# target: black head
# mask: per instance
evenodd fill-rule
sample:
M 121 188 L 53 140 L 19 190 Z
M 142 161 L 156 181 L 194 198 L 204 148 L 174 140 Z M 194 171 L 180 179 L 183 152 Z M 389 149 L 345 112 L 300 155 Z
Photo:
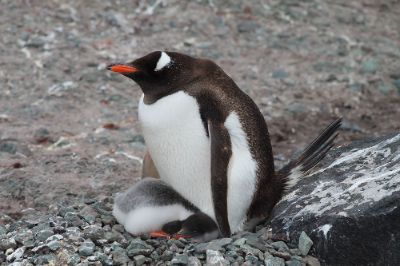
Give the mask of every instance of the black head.
M 136 82 L 140 86 L 144 93 L 147 100 L 156 100 L 164 96 L 177 91 L 181 89 L 201 75 L 202 62 L 207 60 L 197 59 L 180 53 L 156 51 L 146 55 L 129 63 L 123 64 L 113 64 L 107 67 L 111 71 L 120 73 Z
M 197 213 L 190 216 L 182 222 L 182 227 L 178 234 L 187 235 L 193 239 L 200 242 L 210 241 L 210 240 L 218 238 L 219 234 L 218 227 L 214 220 L 207 215 L 203 213 Z

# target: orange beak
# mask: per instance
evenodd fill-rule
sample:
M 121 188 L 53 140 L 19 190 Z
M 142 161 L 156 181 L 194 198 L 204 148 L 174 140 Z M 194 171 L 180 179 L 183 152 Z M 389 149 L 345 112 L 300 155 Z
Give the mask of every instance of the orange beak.
M 112 71 L 115 72 L 123 74 L 128 74 L 140 71 L 136 68 L 131 66 L 120 64 L 112 64 L 107 67 L 107 69 Z

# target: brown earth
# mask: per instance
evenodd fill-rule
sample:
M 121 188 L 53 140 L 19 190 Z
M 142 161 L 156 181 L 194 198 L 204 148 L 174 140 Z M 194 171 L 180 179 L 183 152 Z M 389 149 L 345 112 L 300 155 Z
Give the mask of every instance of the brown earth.
M 145 149 L 137 122 L 137 102 L 141 93 L 138 87 L 127 79 L 106 71 L 104 66 L 111 62 L 132 60 L 154 50 L 174 50 L 214 60 L 253 98 L 260 108 L 268 124 L 278 165 L 302 148 L 336 117 L 344 116 L 344 127 L 337 142 L 341 145 L 356 139 L 378 136 L 400 130 L 400 1 L 354 1 L 292 0 L 243 1 L 27 1 L 2 0 L 0 4 L 0 146 L 0 212 L 17 217 L 22 209 L 29 207 L 44 210 L 56 202 L 81 200 L 113 194 L 136 181 L 140 175 L 141 161 Z

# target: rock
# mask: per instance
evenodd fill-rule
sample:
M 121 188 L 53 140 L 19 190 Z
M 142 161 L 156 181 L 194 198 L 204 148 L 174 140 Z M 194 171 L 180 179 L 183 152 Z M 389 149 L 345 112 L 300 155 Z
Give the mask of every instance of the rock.
M 119 247 L 118 247 L 111 252 L 113 260 L 116 265 L 123 265 L 127 264 L 130 260 L 128 256 L 127 255 L 125 250 Z
M 14 261 L 15 260 L 20 260 L 24 254 L 26 247 L 21 247 L 17 249 L 14 252 L 7 256 L 7 261 L 10 262 Z
M 301 261 L 297 260 L 288 260 L 290 261 L 286 261 L 286 266 L 302 266 L 304 265 Z
M 112 266 L 113 264 L 113 260 L 110 258 L 105 254 L 101 252 L 95 252 L 95 257 L 100 261 L 103 266 Z M 115 264 L 117 264 L 116 262 Z
M 276 241 L 278 242 L 274 242 L 270 245 L 275 249 L 279 251 L 284 252 L 285 252 L 289 251 L 289 247 L 287 246 L 285 242 L 281 241 Z
M 67 212 L 64 217 L 65 219 L 71 227 L 72 226 L 77 227 L 83 225 L 83 222 L 75 212 Z
M 51 242 L 47 243 L 47 247 L 48 246 L 50 250 L 55 251 L 60 248 L 61 248 L 61 243 L 57 240 L 52 240 L 54 241 L 49 241 Z
M 17 150 L 17 145 L 15 143 L 11 142 L 2 141 L 1 143 L 0 141 L 0 152 L 3 152 L 11 154 L 15 154 Z
M 397 88 L 399 95 L 400 93 L 400 79 L 397 79 L 393 81 L 393 85 Z
M 378 70 L 379 66 L 379 63 L 377 59 L 373 58 L 369 59 L 364 62 L 363 63 L 361 67 L 361 73 L 367 74 L 368 73 L 374 73 Z
M 138 255 L 134 257 L 135 265 L 139 266 L 144 264 L 147 260 L 147 258 L 143 255 Z
M 284 79 L 288 77 L 290 75 L 283 69 L 277 69 L 279 70 L 275 70 L 272 74 L 272 78 L 277 79 Z
M 38 128 L 34 133 L 34 138 L 35 142 L 40 144 L 41 143 L 45 143 L 49 141 L 50 141 L 50 132 L 45 128 Z
M 177 254 L 171 261 L 171 265 L 187 265 L 188 263 L 188 255 L 184 254 Z
M 314 257 L 310 256 L 306 256 L 304 259 L 304 263 L 305 261 L 306 265 L 311 266 L 319 266 L 321 265 L 318 259 Z
M 79 254 L 86 257 L 91 256 L 94 252 L 95 248 L 95 244 L 91 241 L 84 241 L 79 248 Z
M 16 249 L 17 244 L 14 238 L 3 238 L 1 239 L 0 240 L 0 250 L 3 250 L 4 251 L 10 248 L 14 249 L 15 247 Z
M 229 263 L 219 251 L 209 250 L 207 250 L 206 255 L 207 257 L 206 262 L 208 266 L 222 266 L 229 265 Z
M 308 232 L 310 238 L 313 242 L 313 253 L 325 264 L 333 265 L 354 264 L 360 265 L 371 264 L 384 264 L 388 261 L 400 261 L 400 242 L 396 240 L 400 238 L 400 209 L 397 204 L 400 200 L 400 139 L 400 134 L 356 142 L 348 146 L 332 150 L 321 164 L 319 170 L 299 181 L 275 207 L 270 224 L 274 234 L 290 235 L 291 244 L 296 244 L 302 231 Z M 301 247 L 303 255 L 307 248 Z
M 150 255 L 154 248 L 151 246 L 147 244 L 143 240 L 139 239 L 134 239 L 128 244 L 130 245 L 126 248 L 127 254 L 129 257 L 133 257 L 137 255 L 143 255 L 147 256 Z
M 54 231 L 50 229 L 45 229 L 40 231 L 36 234 L 35 239 L 40 242 L 43 242 L 51 236 L 54 235 Z
M 72 254 L 68 259 L 67 263 L 69 264 L 67 265 L 77 265 L 81 260 L 80 256 L 77 254 Z
M 267 266 L 285 266 L 285 262 L 284 259 L 276 257 L 270 257 L 266 259 L 265 258 L 264 264 Z
M 307 255 L 310 249 L 313 244 L 313 242 L 303 230 L 300 235 L 299 240 L 298 247 L 302 255 L 305 256 Z
M 200 260 L 197 257 L 191 256 L 188 259 L 188 264 L 186 265 L 191 266 L 201 266 L 202 264 Z

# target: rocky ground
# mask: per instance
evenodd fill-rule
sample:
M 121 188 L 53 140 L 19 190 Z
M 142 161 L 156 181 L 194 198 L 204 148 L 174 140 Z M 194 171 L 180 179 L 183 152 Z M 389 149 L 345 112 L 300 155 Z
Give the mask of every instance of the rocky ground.
M 337 116 L 344 116 L 344 126 L 338 141 L 341 145 L 367 136 L 376 136 L 400 130 L 400 30 L 400 3 L 395 0 L 380 1 L 370 0 L 352 1 L 294 0 L 242 1 L 58 1 L 2 0 L 0 4 L 0 117 L 0 200 L 1 224 L 9 223 L 9 219 L 20 219 L 25 208 L 33 208 L 38 212 L 48 213 L 50 205 L 75 206 L 94 199 L 104 200 L 136 181 L 140 174 L 141 160 L 145 148 L 137 121 L 137 101 L 141 93 L 137 86 L 120 76 L 105 71 L 107 63 L 130 60 L 154 50 L 174 50 L 215 60 L 258 104 L 269 126 L 278 166 L 306 144 Z

